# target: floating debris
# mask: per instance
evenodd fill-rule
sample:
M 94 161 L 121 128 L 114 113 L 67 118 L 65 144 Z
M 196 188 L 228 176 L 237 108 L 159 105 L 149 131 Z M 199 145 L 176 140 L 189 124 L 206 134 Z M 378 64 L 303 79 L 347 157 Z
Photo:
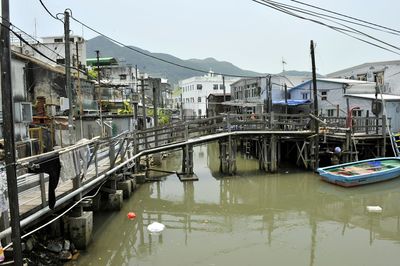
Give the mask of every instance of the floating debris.
M 162 232 L 165 228 L 165 225 L 157 222 L 154 222 L 149 225 L 148 224 L 147 230 L 151 232 L 152 233 L 158 233 Z
M 367 206 L 366 208 L 368 212 L 375 213 L 381 213 L 382 211 L 382 207 L 378 206 Z

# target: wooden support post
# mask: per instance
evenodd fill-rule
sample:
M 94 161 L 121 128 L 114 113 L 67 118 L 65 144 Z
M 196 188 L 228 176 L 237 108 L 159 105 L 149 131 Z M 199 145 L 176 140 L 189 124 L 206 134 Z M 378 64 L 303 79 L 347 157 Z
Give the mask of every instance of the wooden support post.
M 187 175 L 192 175 L 194 174 L 193 169 L 193 145 L 185 145 L 182 150 L 183 151 L 182 158 L 182 174 Z
M 352 132 L 348 131 L 346 133 L 345 152 L 346 150 L 345 161 L 346 162 L 351 162 L 351 156 L 352 158 L 350 149 L 351 143 L 351 133 Z
M 133 139 L 134 155 L 136 155 L 139 151 L 139 142 L 137 138 L 138 136 L 136 132 L 133 135 Z M 140 159 L 138 156 L 135 160 L 134 171 L 135 174 L 137 174 L 139 170 L 140 160 Z
M 270 149 L 271 157 L 270 171 L 272 172 L 276 172 L 278 167 L 277 160 L 277 139 L 276 135 L 272 135 L 270 139 Z
M 260 155 L 261 161 L 261 170 L 268 171 L 268 167 L 269 165 L 268 161 L 269 155 L 268 157 L 269 146 L 266 138 L 262 138 L 261 141 L 261 153 L 260 151 L 261 157 Z
M 382 153 L 382 157 L 385 157 L 386 155 L 386 150 L 387 136 L 386 125 L 387 127 L 386 122 L 386 116 L 384 115 L 382 115 L 382 130 L 383 142 Z

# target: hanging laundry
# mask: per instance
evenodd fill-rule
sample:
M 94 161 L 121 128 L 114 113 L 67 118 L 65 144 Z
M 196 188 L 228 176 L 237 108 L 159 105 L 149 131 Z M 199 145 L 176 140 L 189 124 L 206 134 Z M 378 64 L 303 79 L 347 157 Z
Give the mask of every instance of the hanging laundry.
M 60 154 L 61 169 L 61 173 L 60 175 L 63 182 L 67 181 L 81 175 L 81 174 L 86 175 L 88 159 L 90 151 L 88 146 L 79 148 Z
M 7 192 L 7 180 L 6 171 L 3 164 L 0 167 L 0 212 L 3 212 L 8 211 L 9 207 L 8 198 L 6 194 Z
M 28 172 L 33 173 L 47 173 L 49 176 L 48 197 L 49 199 L 49 208 L 53 210 L 56 202 L 55 189 L 56 189 L 59 182 L 61 166 L 59 156 L 57 155 L 53 157 L 48 157 L 44 159 L 38 160 L 34 162 L 33 161 L 34 167 L 30 167 L 28 168 Z

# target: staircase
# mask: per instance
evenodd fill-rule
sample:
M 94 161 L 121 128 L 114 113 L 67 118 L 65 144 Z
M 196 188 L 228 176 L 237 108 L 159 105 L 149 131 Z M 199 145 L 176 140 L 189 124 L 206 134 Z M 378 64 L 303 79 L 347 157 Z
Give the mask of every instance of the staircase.
M 397 154 L 395 154 L 396 157 L 400 156 L 400 133 L 396 133 L 392 135 L 393 143 L 394 143 L 394 147 L 395 151 Z

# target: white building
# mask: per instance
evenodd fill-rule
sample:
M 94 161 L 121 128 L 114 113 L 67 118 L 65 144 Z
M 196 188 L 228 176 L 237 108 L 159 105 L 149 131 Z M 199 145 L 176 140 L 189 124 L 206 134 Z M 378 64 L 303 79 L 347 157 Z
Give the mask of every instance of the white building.
M 382 93 L 386 93 L 400 95 L 400 59 L 395 61 L 389 61 L 377 62 L 365 63 L 360 65 L 345 69 L 334 72 L 327 75 L 327 77 L 332 78 L 341 78 L 359 80 L 375 82 L 380 85 Z
M 384 93 L 376 93 L 376 83 L 374 82 L 347 79 L 317 78 L 318 112 L 320 116 L 337 117 L 347 117 L 349 110 L 352 110 L 351 115 L 359 117 L 381 117 L 384 113 L 383 107 L 379 112 L 373 112 L 375 103 L 382 105 L 382 97 L 385 104 L 387 118 L 391 119 L 391 129 L 396 132 L 400 130 L 400 120 L 396 118 L 400 115 L 400 96 Z M 290 90 L 290 98 L 294 100 L 303 100 L 308 99 L 313 101 L 312 81 L 310 80 L 295 87 Z
M 33 39 L 28 36 L 24 35 L 24 39 L 28 41 L 31 46 L 21 42 L 16 38 L 12 38 L 12 49 L 20 53 L 24 54 L 28 56 L 34 57 L 50 65 L 56 65 L 55 61 L 56 62 L 61 65 L 65 63 L 65 40 L 64 36 L 56 36 L 42 37 L 40 43 Z M 85 69 L 86 65 L 86 42 L 83 37 L 75 35 L 70 36 L 70 61 L 72 65 L 81 69 Z M 46 57 L 43 56 L 40 54 L 44 54 Z M 47 59 L 48 56 L 51 60 Z M 76 60 L 78 57 L 78 61 Z
M 304 80 L 304 77 L 293 77 L 281 75 L 273 75 L 270 77 L 266 77 L 244 78 L 237 81 L 231 85 L 232 89 L 231 97 L 231 101 L 226 103 L 226 105 L 231 106 L 231 110 L 235 110 L 239 113 L 262 113 L 266 111 L 266 101 L 269 100 L 273 103 L 285 100 L 285 86 L 287 87 L 286 91 L 292 87 L 300 83 Z M 271 84 L 271 89 L 269 88 L 269 84 Z
M 224 93 L 223 84 L 223 78 L 219 75 L 215 75 L 211 70 L 207 75 L 203 76 L 198 76 L 179 81 L 179 86 L 182 90 L 183 111 L 185 116 L 205 116 L 207 108 L 207 97 L 212 93 Z M 225 93 L 228 94 L 231 92 L 231 84 L 238 80 L 238 78 L 225 77 Z

